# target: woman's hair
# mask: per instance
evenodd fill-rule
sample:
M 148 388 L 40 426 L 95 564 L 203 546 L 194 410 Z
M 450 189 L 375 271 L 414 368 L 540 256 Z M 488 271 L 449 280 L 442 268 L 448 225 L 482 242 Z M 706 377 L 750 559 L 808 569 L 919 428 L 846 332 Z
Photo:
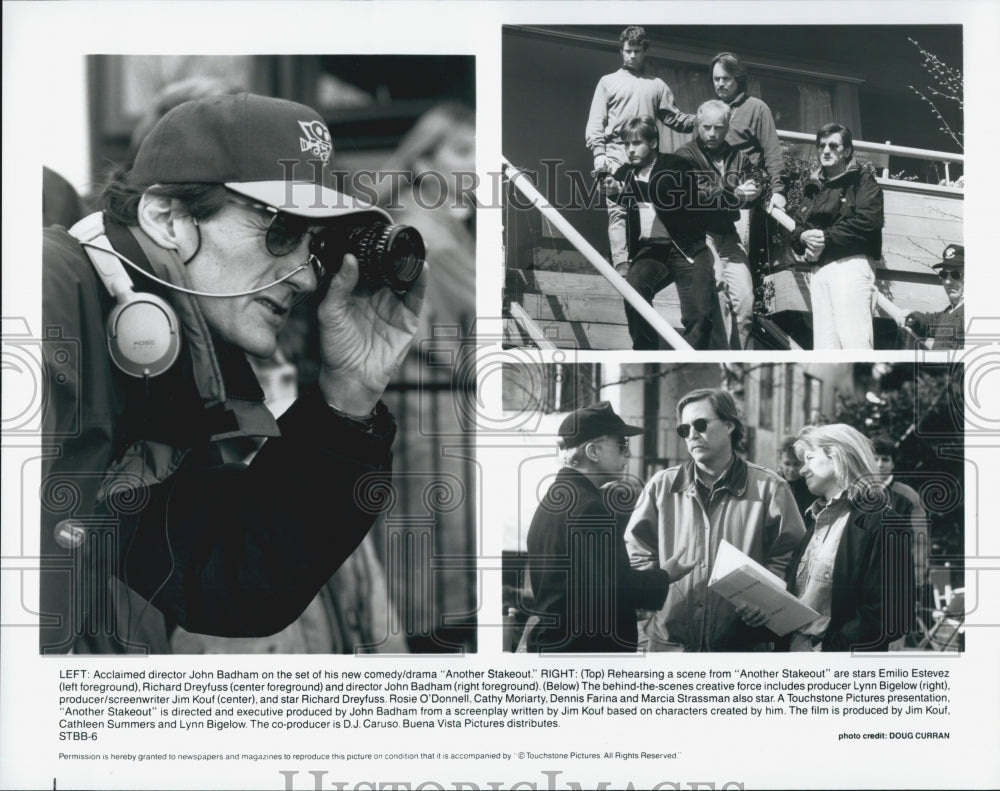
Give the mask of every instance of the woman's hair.
M 396 179 L 384 175 L 399 172 L 406 173 L 405 181 L 411 182 L 416 174 L 413 173 L 420 159 L 432 156 L 447 138 L 457 130 L 463 127 L 475 128 L 475 111 L 467 105 L 457 101 L 447 101 L 439 104 L 424 113 L 402 139 L 396 150 L 381 166 L 381 177 L 374 186 L 380 206 L 389 202 Z
M 130 184 L 126 172 L 117 166 L 110 174 L 99 200 L 100 208 L 105 211 L 110 219 L 123 225 L 134 226 L 138 224 L 138 205 L 144 193 L 179 200 L 185 207 L 188 215 L 197 220 L 204 220 L 216 215 L 224 206 L 230 194 L 223 185 L 211 183 L 156 184 L 143 188 Z
M 831 122 L 822 126 L 816 133 L 816 146 L 818 148 L 822 140 L 834 134 L 840 134 L 842 143 L 845 149 L 850 149 L 850 153 L 847 157 L 849 161 L 853 156 L 853 139 L 851 131 L 844 125 L 835 122 Z
M 881 499 L 883 495 L 882 487 L 878 479 L 876 461 L 872 442 L 855 428 L 846 424 L 839 423 L 820 426 L 806 426 L 799 432 L 794 448 L 801 459 L 806 450 L 821 451 L 832 461 L 839 486 L 847 490 L 851 499 L 857 502 L 870 502 L 874 499 Z
M 730 52 L 723 52 L 718 54 L 712 59 L 710 67 L 710 77 L 716 64 L 720 64 L 727 73 L 736 80 L 737 85 L 740 92 L 745 92 L 747 87 L 747 73 L 744 64 L 739 56 Z
M 656 122 L 651 116 L 645 115 L 631 117 L 624 122 L 620 128 L 619 133 L 621 140 L 626 141 L 631 134 L 636 133 L 641 137 L 648 142 L 653 143 L 658 141 L 658 131 Z

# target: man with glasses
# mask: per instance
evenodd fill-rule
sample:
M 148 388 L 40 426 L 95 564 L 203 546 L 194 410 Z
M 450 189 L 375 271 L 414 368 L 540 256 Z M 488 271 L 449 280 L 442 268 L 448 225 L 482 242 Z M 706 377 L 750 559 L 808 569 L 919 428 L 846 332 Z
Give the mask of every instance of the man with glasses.
M 875 298 L 875 263 L 882 256 L 882 228 L 884 220 L 883 193 L 871 169 L 859 166 L 853 155 L 853 139 L 850 129 L 838 123 L 828 123 L 816 131 L 816 142 L 819 167 L 804 186 L 801 200 L 795 212 L 796 228 L 791 232 L 793 250 L 801 262 L 811 265 L 809 283 L 814 349 L 871 349 L 873 345 L 872 311 Z
M 943 251 L 942 260 L 933 267 L 937 272 L 943 283 L 950 304 L 945 310 L 934 313 L 908 311 L 905 315 L 905 324 L 913 330 L 915 334 L 925 339 L 929 346 L 935 350 L 961 349 L 964 345 L 964 245 L 950 244 Z
M 533 596 L 531 615 L 521 641 L 521 650 L 568 652 L 635 652 L 638 638 L 636 607 L 660 606 L 667 582 L 664 572 L 632 575 L 615 514 L 621 507 L 614 489 L 601 490 L 604 485 L 621 479 L 629 457 L 628 437 L 643 433 L 640 427 L 627 425 L 606 401 L 571 412 L 563 421 L 559 430 L 559 445 L 563 464 L 535 513 L 527 535 L 528 573 Z
M 789 486 L 777 473 L 743 460 L 737 453 L 744 431 L 733 396 L 721 389 L 698 389 L 684 395 L 677 404 L 677 433 L 686 443 L 690 461 L 656 473 L 645 486 L 626 530 L 625 540 L 633 569 L 641 571 L 660 569 L 669 575 L 670 585 L 664 605 L 647 627 L 649 651 L 746 651 L 769 650 L 775 635 L 765 628 L 749 626 L 734 606 L 727 600 L 707 588 L 720 543 L 724 539 L 783 579 L 785 566 L 806 530 Z M 756 613 L 747 613 L 747 620 L 754 620 Z
M 143 142 L 131 171 L 114 173 L 102 197 L 103 210 L 71 229 L 46 228 L 43 255 L 43 313 L 48 399 L 43 432 L 58 451 L 45 459 L 42 484 L 42 650 L 46 652 L 167 652 L 171 627 L 220 636 L 259 636 L 274 633 L 293 621 L 367 533 L 379 509 L 369 487 L 390 474 L 394 421 L 379 399 L 416 332 L 426 276 L 418 277 L 405 294 L 370 284 L 360 288 L 356 256 L 321 248 L 317 233 L 332 224 L 359 226 L 389 216 L 333 190 L 330 135 L 321 117 L 309 107 L 283 100 L 239 93 L 180 104 L 160 120 Z M 292 306 L 316 290 L 322 279 L 327 290 L 318 308 L 321 363 L 316 390 L 302 394 L 277 423 L 263 404 L 261 389 L 245 356 L 270 357 Z M 218 442 L 241 437 L 268 437 L 249 467 L 223 464 Z

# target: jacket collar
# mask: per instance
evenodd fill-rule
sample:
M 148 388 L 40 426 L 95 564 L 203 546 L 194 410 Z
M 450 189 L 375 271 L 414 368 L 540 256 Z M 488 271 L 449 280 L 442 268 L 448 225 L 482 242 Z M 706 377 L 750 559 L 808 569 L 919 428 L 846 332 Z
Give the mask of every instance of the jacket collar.
M 696 135 L 695 141 L 698 148 L 710 163 L 716 158 L 716 154 L 706 147 L 700 137 Z M 733 150 L 728 142 L 724 141 L 717 152 L 725 162 L 728 159 Z
M 596 492 L 600 491 L 598 487 L 587 475 L 576 468 L 567 465 L 562 467 L 556 477 L 558 477 L 571 482 L 578 487 L 588 488 Z
M 715 486 L 726 489 L 733 497 L 742 497 L 746 490 L 748 478 L 748 467 L 747 462 L 734 453 L 730 466 Z M 692 459 L 682 465 L 678 474 L 671 485 L 670 493 L 678 493 L 685 491 L 692 494 L 696 492 L 697 478 L 695 463 Z
M 731 101 L 729 103 L 730 107 L 735 108 L 743 104 L 749 97 L 746 91 L 742 91 Z
M 810 182 L 814 183 L 817 187 L 821 187 L 825 184 L 835 184 L 839 181 L 853 177 L 861 171 L 856 161 L 853 156 L 843 172 L 832 178 L 827 179 L 821 166 L 816 168 L 812 173 L 810 177 Z

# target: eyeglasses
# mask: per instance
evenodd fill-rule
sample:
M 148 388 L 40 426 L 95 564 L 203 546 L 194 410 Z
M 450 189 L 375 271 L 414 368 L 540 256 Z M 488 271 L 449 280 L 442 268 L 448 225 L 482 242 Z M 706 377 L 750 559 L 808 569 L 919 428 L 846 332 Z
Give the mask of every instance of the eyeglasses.
M 943 281 L 950 280 L 957 282 L 962 282 L 964 274 L 962 270 L 951 270 L 943 269 L 938 272 L 939 278 Z
M 722 420 L 719 418 L 708 419 L 702 418 L 698 418 L 689 423 L 682 423 L 676 426 L 676 431 L 679 437 L 686 439 L 690 435 L 692 427 L 701 435 L 705 432 L 709 423 Z
M 840 143 L 832 142 L 826 141 L 828 142 L 817 143 L 817 149 L 821 151 L 828 148 L 834 152 L 841 150 L 844 146 Z
M 265 204 L 231 198 L 227 198 L 227 203 L 238 205 L 265 213 L 271 216 L 265 234 L 265 243 L 268 253 L 275 257 L 283 257 L 295 251 L 300 245 L 307 234 L 318 232 L 318 227 L 309 223 L 306 219 L 288 214 Z

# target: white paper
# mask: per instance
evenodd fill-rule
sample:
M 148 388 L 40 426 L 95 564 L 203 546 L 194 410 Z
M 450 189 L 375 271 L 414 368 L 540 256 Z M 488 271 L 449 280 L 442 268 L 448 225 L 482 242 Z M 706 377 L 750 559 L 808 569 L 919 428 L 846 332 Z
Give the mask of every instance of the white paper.
M 716 559 L 708 586 L 712 590 L 735 604 L 744 604 L 759 607 L 768 619 L 765 625 L 777 635 L 782 636 L 809 623 L 820 615 L 815 610 L 801 602 L 786 590 L 784 581 L 762 566 L 726 540 L 722 540 L 717 551 Z

